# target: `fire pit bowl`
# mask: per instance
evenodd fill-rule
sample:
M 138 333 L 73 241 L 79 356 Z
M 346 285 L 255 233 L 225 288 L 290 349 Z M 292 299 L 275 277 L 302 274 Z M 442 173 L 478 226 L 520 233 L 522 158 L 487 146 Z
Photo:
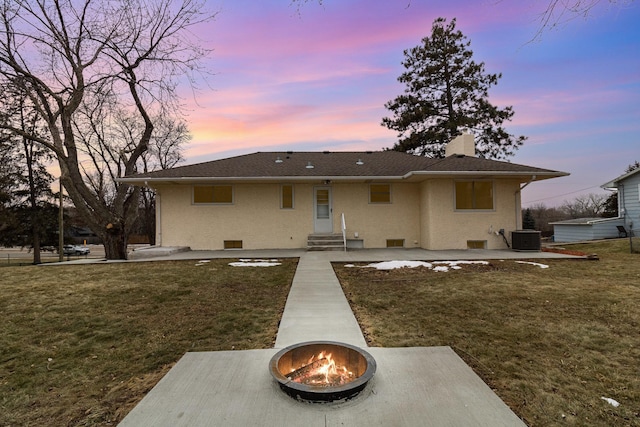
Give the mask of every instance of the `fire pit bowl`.
M 271 358 L 270 365 L 270 373 L 278 383 L 281 389 L 294 398 L 301 400 L 320 402 L 327 402 L 350 399 L 363 390 L 376 371 L 376 363 L 374 358 L 367 352 L 359 348 L 348 344 L 328 341 L 314 341 L 296 344 L 282 349 Z M 321 366 L 329 362 L 340 370 L 340 374 L 328 374 L 326 381 L 323 373 L 317 373 L 314 369 L 325 369 Z M 320 379 L 325 382 L 320 383 Z

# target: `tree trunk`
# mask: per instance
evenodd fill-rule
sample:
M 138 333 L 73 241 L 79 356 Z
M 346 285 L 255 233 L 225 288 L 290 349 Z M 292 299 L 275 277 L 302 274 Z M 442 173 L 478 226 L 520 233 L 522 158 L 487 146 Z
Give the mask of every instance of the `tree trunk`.
M 34 226 L 32 230 L 33 234 L 32 236 L 33 256 L 33 264 L 41 264 L 41 249 L 40 244 L 39 227 Z
M 127 259 L 127 237 L 122 229 L 114 227 L 110 228 L 108 226 L 106 232 L 101 236 L 102 238 L 105 251 L 105 255 L 106 259 Z

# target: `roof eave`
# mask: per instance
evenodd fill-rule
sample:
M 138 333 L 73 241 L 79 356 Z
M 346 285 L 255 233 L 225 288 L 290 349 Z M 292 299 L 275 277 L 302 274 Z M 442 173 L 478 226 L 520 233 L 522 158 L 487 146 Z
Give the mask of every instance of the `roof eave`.
M 145 177 L 118 178 L 117 181 L 134 185 L 144 185 L 168 183 L 173 184 L 185 184 L 216 181 L 217 182 L 263 182 L 268 183 L 286 181 L 290 182 L 339 181 L 397 181 L 432 177 L 436 178 L 449 177 L 481 177 L 526 178 L 535 177 L 534 181 L 559 177 L 568 176 L 568 173 L 560 172 L 487 171 L 412 171 L 400 176 L 276 176 L 229 177 L 163 177 L 159 178 Z
M 264 182 L 268 183 L 272 182 L 291 181 L 307 182 L 320 181 L 352 181 L 356 180 L 360 181 L 381 180 L 402 180 L 403 176 L 272 176 L 255 176 L 253 177 L 182 177 L 142 178 L 117 178 L 118 182 L 126 183 L 136 185 L 147 185 L 151 183 L 183 183 L 185 184 L 203 182 Z
M 442 176 L 484 176 L 515 177 L 513 178 L 522 177 L 534 177 L 533 181 L 537 181 L 565 176 L 569 176 L 571 174 L 564 172 L 538 171 L 529 172 L 523 171 L 413 171 L 406 174 L 404 177 L 406 179 L 412 176 L 425 176 L 423 175 Z

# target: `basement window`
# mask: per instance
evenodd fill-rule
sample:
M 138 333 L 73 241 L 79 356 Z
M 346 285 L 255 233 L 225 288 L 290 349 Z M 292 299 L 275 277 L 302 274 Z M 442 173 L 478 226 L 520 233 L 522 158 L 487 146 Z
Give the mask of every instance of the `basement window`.
M 225 240 L 224 243 L 224 249 L 242 249 L 243 247 L 243 241 L 241 240 Z
M 493 181 L 457 181 L 455 184 L 455 206 L 456 210 L 490 210 L 494 209 L 494 200 Z
M 389 248 L 403 248 L 404 246 L 404 239 L 387 239 L 386 242 L 386 247 Z
M 487 247 L 487 241 L 485 240 L 468 240 L 467 243 L 467 248 L 470 249 L 486 249 Z
M 207 185 L 205 186 L 193 186 L 193 204 L 233 204 L 233 187 L 230 185 Z

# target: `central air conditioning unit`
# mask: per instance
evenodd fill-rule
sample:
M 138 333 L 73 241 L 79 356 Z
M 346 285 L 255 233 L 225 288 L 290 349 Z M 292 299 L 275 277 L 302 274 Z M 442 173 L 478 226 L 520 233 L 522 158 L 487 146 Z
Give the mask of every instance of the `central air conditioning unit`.
M 516 231 L 512 231 L 511 235 L 512 245 L 512 249 L 518 251 L 541 251 L 541 235 L 540 231 L 530 230 L 518 230 Z

